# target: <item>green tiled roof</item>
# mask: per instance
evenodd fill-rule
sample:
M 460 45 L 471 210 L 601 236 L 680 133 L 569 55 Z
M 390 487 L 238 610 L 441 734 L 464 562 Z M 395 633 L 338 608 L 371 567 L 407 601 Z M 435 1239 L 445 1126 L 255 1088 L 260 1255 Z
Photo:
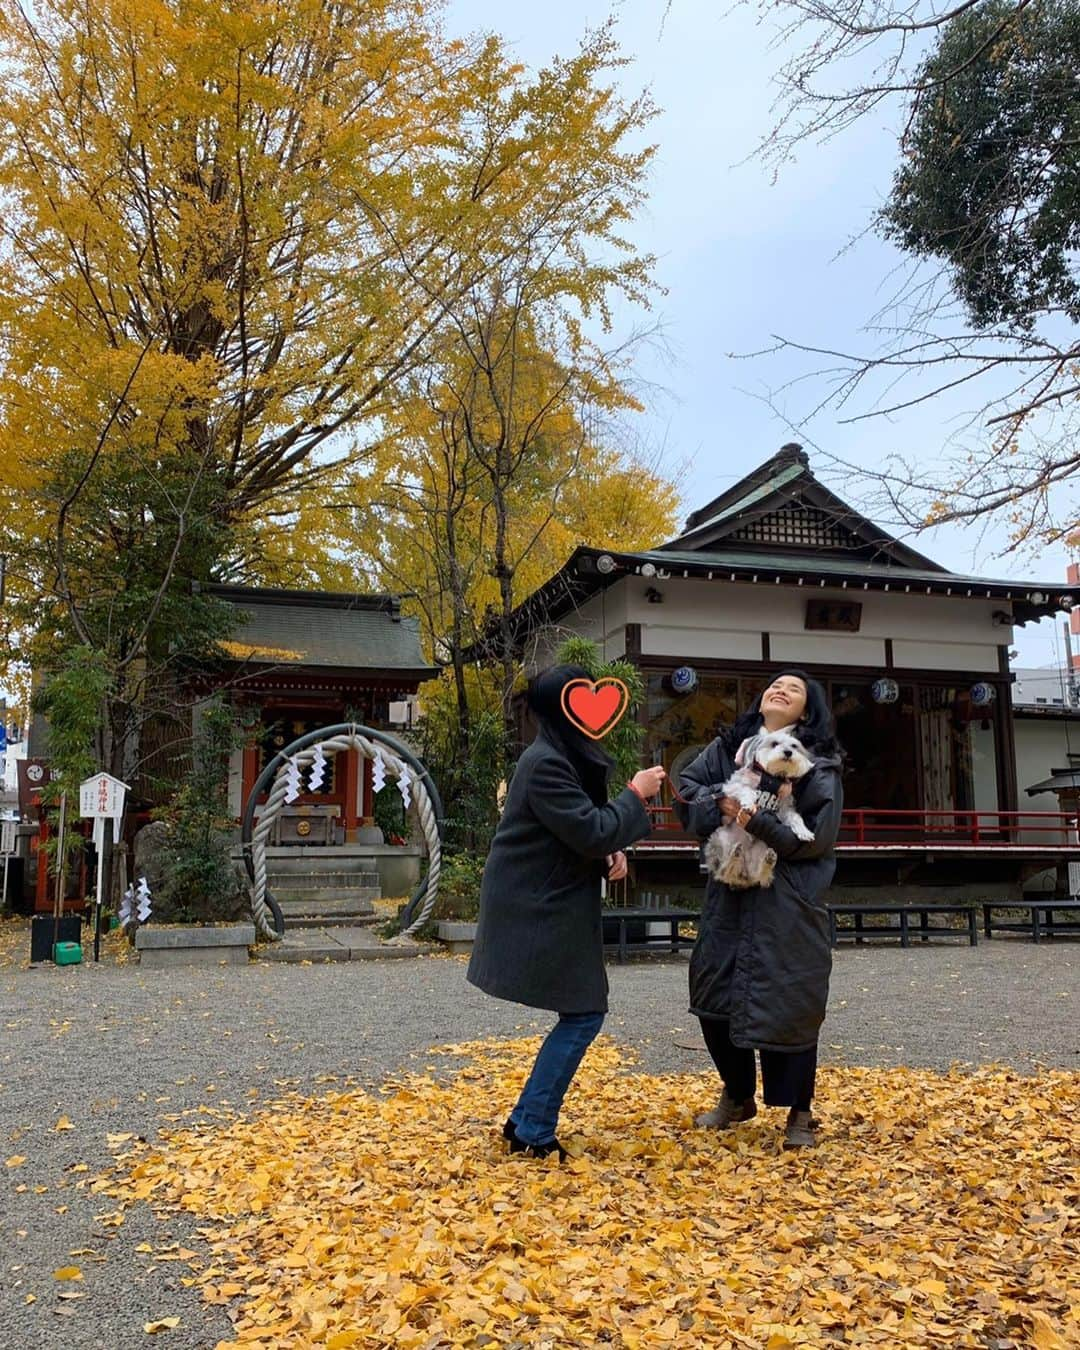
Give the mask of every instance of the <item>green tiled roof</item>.
M 370 671 L 408 672 L 421 679 L 437 673 L 422 656 L 417 619 L 401 616 L 393 597 L 231 587 L 214 587 L 214 594 L 236 608 L 238 621 L 231 639 L 223 645 L 227 654 L 234 659 L 264 664 Z
M 771 496 L 775 492 L 805 475 L 805 467 L 800 463 L 794 463 L 781 470 L 775 475 L 745 495 L 735 500 L 709 518 L 696 522 L 688 533 L 695 533 L 713 526 L 738 515 Z
M 849 506 L 813 476 L 803 448 L 791 444 L 687 518 L 684 533 L 656 549 L 632 552 L 581 544 L 558 572 L 517 606 L 510 620 L 517 639 L 576 610 L 588 598 L 647 567 L 647 577 L 692 576 L 747 583 L 846 587 L 857 592 L 865 589 L 915 592 L 940 596 L 996 598 L 1010 604 L 1012 621 L 1022 625 L 1072 607 L 1062 582 L 1000 581 L 951 573 Z M 809 512 L 809 529 L 785 528 L 798 511 Z M 469 656 L 483 660 L 491 644 L 478 642 Z M 601 572 L 596 560 L 606 554 L 614 565 Z M 812 536 L 823 525 L 826 539 L 819 546 Z M 773 513 L 784 518 L 770 523 Z
M 830 535 L 814 551 L 857 557 L 866 561 L 892 561 L 911 568 L 939 569 L 935 563 L 840 499 L 813 475 L 807 456 L 800 446 L 792 443 L 688 518 L 682 534 L 662 545 L 665 551 L 725 549 L 730 543 L 749 553 L 757 550 L 768 538 L 770 516 L 781 518 L 773 526 L 773 536 L 788 540 L 792 526 L 797 529 L 800 512 Z M 763 527 L 766 534 L 754 540 L 753 531 Z

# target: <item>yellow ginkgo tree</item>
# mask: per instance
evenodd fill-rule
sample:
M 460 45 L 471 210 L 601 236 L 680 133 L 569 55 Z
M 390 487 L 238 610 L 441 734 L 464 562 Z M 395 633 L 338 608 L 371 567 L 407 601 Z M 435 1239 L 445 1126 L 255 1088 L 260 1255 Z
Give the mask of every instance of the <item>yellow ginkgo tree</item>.
M 495 819 L 496 787 L 515 755 L 516 731 L 513 699 L 522 666 L 513 613 L 520 601 L 558 569 L 579 541 L 628 548 L 655 542 L 672 524 L 676 502 L 674 486 L 648 465 L 633 462 L 612 439 L 615 418 L 635 408 L 615 358 L 564 337 L 558 357 L 552 354 L 558 335 L 550 321 L 541 324 L 517 295 L 510 305 L 498 296 L 486 311 L 477 304 L 422 382 L 418 379 L 397 423 L 400 445 L 391 440 L 380 490 L 368 509 L 369 547 L 382 583 L 412 595 L 433 653 L 446 666 L 446 680 L 426 694 L 427 756 L 447 798 L 456 804 L 450 843 L 476 845 Z
M 416 0 L 41 0 L 32 7 L 0 0 L 0 51 L 6 76 L 0 103 L 0 185 L 5 205 L 0 270 L 0 506 L 11 541 L 9 625 L 18 625 L 21 650 L 46 667 L 60 650 L 81 644 L 107 652 L 111 677 L 100 760 L 121 777 L 135 771 L 141 726 L 175 708 L 184 668 L 213 650 L 224 621 L 194 582 L 262 577 L 275 566 L 273 527 L 372 477 L 410 380 L 428 368 L 467 299 L 526 251 L 546 249 L 554 273 L 588 275 L 601 252 L 628 295 L 646 294 L 649 264 L 621 241 L 621 230 L 641 198 L 648 148 L 622 148 L 649 115 L 646 102 L 623 103 L 603 79 L 618 58 L 606 31 L 534 77 L 510 60 L 498 39 L 447 40 L 434 6 Z M 291 561 L 316 574 L 334 542 L 325 531 Z M 589 281 L 596 311 L 603 314 L 605 288 Z

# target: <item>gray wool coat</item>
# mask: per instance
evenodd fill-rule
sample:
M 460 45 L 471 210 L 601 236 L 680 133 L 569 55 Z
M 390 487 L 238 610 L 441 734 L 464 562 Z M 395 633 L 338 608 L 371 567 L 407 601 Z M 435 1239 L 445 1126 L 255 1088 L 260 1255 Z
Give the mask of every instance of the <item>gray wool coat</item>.
M 603 955 L 600 882 L 605 872 L 605 857 L 650 834 L 652 824 L 640 798 L 628 788 L 599 808 L 587 794 L 564 751 L 542 731 L 518 761 L 484 871 L 477 933 L 467 974 L 468 981 L 496 998 L 564 1013 L 606 1012 L 608 987 Z
M 732 889 L 710 877 L 690 969 L 690 1011 L 698 1016 L 728 1019 L 732 1043 L 740 1047 L 794 1052 L 814 1047 L 825 1015 L 832 959 L 827 910 L 822 898 L 836 871 L 833 850 L 840 826 L 842 798 L 838 759 L 818 759 L 810 772 L 794 786 L 797 809 L 816 838 L 802 843 L 771 811 L 757 810 L 746 830 L 767 842 L 778 857 L 772 884 L 766 888 Z M 680 791 L 690 804 L 676 803 L 675 809 L 689 831 L 704 840 L 723 822 L 716 799 L 735 766 L 730 734 L 724 732 L 680 775 Z

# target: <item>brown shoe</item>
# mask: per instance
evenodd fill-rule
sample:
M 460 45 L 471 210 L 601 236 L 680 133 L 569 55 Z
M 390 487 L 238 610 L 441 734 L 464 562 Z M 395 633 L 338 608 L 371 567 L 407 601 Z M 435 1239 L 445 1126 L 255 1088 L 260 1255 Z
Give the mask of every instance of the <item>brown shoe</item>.
M 816 1130 L 818 1123 L 812 1116 L 810 1111 L 799 1110 L 793 1107 L 789 1112 L 787 1119 L 783 1149 L 813 1148 L 817 1146 L 818 1142 Z
M 757 1113 L 757 1105 L 753 1097 L 740 1102 L 729 1096 L 725 1088 L 715 1108 L 696 1117 L 694 1122 L 696 1126 L 725 1130 L 735 1124 L 751 1120 Z

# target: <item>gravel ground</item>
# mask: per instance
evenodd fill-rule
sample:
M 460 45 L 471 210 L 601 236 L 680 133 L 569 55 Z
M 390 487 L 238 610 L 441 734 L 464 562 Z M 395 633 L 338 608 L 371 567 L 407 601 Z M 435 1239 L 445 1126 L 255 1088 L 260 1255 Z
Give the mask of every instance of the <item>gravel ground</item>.
M 427 1067 L 426 1047 L 465 1039 L 532 1034 L 550 1019 L 488 999 L 466 985 L 460 958 L 311 966 L 255 964 L 247 967 L 158 971 L 111 965 L 0 971 L 0 1127 L 4 1158 L 23 1154 L 25 1164 L 0 1170 L 4 1199 L 0 1229 L 0 1347 L 7 1350 L 52 1346 L 117 1350 L 146 1345 L 145 1320 L 180 1315 L 181 1325 L 161 1337 L 166 1350 L 208 1350 L 231 1332 L 221 1309 L 203 1305 L 197 1290 L 181 1286 L 184 1263 L 159 1263 L 135 1250 L 139 1244 L 198 1243 L 192 1223 L 157 1220 L 144 1206 L 130 1212 L 120 1228 L 98 1221 L 113 1205 L 77 1185 L 109 1165 L 106 1134 L 129 1132 L 152 1137 L 168 1113 L 213 1105 L 247 1106 L 285 1086 L 327 1091 L 317 1079 L 332 1074 L 376 1085 L 397 1071 Z M 1080 944 L 1034 946 L 1006 940 L 967 946 L 885 947 L 838 952 L 821 1054 L 826 1062 L 944 1067 L 954 1063 L 1004 1062 L 1024 1071 L 1042 1064 L 1080 1070 Z M 707 1066 L 701 1051 L 679 1047 L 696 1025 L 685 1013 L 686 961 L 682 958 L 610 967 L 612 1012 L 606 1031 L 636 1049 L 646 1072 L 695 1072 Z M 59 1285 L 51 1272 L 69 1263 L 83 1268 L 81 1283 Z M 58 1298 L 64 1288 L 85 1296 L 68 1302 Z M 73 1128 L 56 1130 L 63 1116 Z

